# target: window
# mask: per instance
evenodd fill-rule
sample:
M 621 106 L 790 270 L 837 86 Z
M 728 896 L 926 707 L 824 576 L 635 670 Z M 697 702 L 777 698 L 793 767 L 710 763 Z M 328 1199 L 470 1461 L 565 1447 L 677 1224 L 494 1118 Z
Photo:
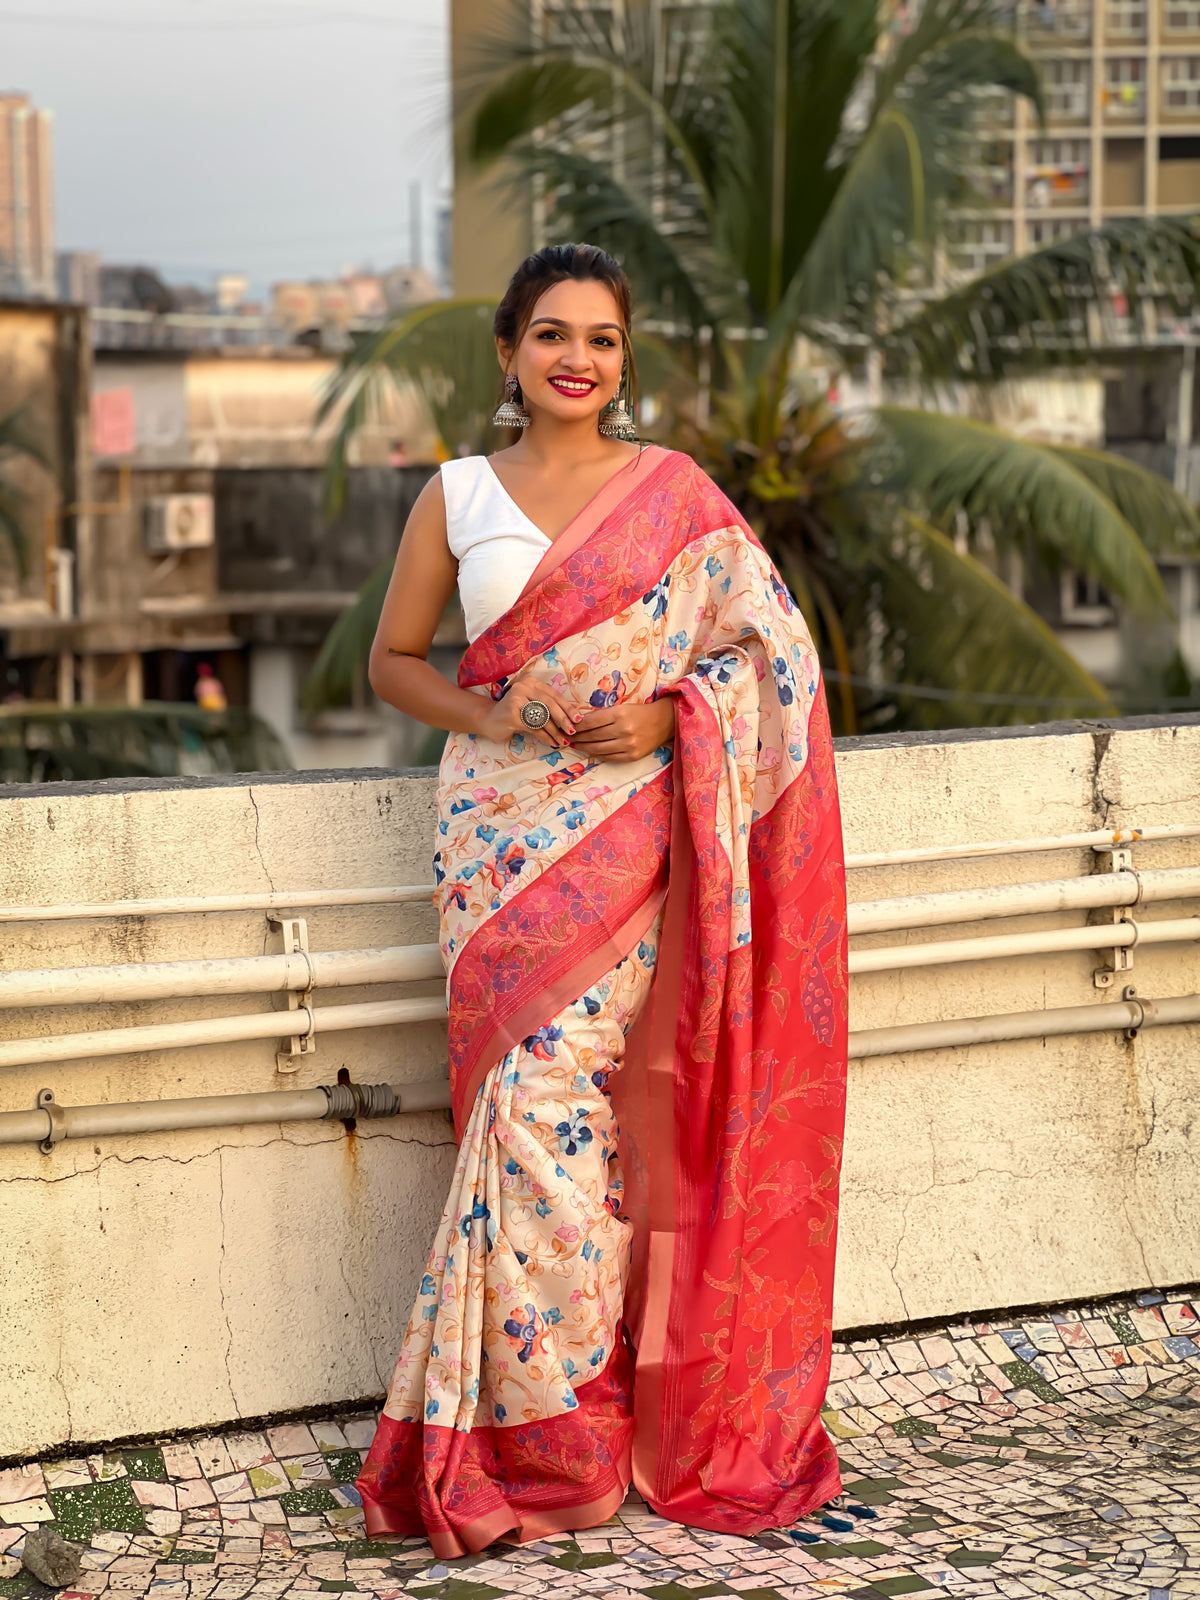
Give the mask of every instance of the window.
M 1028 23 L 1032 30 L 1076 42 L 1083 42 L 1091 37 L 1092 0 L 1034 0 L 1027 10 Z
M 1100 627 L 1110 625 L 1114 619 L 1114 611 L 1110 597 L 1096 577 L 1070 569 L 1062 571 L 1060 582 L 1060 606 L 1062 623 L 1069 626 Z
M 1164 114 L 1200 111 L 1200 56 L 1167 57 L 1161 62 L 1162 82 L 1162 110 Z
M 1167 34 L 1183 34 L 1200 33 L 1200 0 L 1167 0 L 1163 14 L 1164 30 Z
M 1109 38 L 1115 39 L 1119 38 L 1142 39 L 1147 35 L 1147 11 L 1146 0 L 1109 0 L 1106 17 L 1106 33 Z
M 1031 221 L 1029 225 L 1029 237 L 1031 246 L 1035 248 L 1047 247 L 1072 237 L 1081 231 L 1081 223 L 1067 218 L 1039 218 Z
M 1107 119 L 1144 121 L 1146 62 L 1140 57 L 1110 58 L 1105 62 L 1105 80 L 1103 98 Z
M 1033 141 L 1030 148 L 1030 161 L 1026 170 L 1027 202 L 1032 209 L 1054 206 L 1087 204 L 1089 190 L 1089 142 L 1081 139 L 1045 139 Z
M 1090 74 L 1088 62 L 1074 59 L 1051 59 L 1046 61 L 1044 71 L 1045 96 L 1048 116 L 1052 119 L 1075 119 L 1086 120 L 1089 114 Z
M 998 219 L 960 222 L 950 247 L 953 268 L 958 273 L 978 275 L 997 263 L 1006 259 L 1013 254 L 1013 230 L 1010 222 Z

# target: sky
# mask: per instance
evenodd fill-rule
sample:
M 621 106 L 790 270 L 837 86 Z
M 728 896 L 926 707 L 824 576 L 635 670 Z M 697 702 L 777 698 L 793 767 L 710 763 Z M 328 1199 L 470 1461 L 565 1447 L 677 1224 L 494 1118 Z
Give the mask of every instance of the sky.
M 27 91 L 38 106 L 54 111 L 58 248 L 98 250 L 109 261 L 151 264 L 170 280 L 209 284 L 219 271 L 246 272 L 259 293 L 278 278 L 324 276 L 360 264 L 381 268 L 410 261 L 410 184 L 421 182 L 424 264 L 434 265 L 434 212 L 449 195 L 446 0 L 0 0 L 0 89 Z

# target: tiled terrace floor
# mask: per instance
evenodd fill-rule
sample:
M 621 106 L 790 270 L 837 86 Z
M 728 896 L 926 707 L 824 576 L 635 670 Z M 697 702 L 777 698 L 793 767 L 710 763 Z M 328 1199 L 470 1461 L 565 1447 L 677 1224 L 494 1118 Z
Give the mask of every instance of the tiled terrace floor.
M 120 1600 L 220 1600 L 357 1591 L 390 1600 L 409 1595 L 475 1600 L 518 1594 L 685 1600 L 736 1594 L 748 1600 L 808 1600 L 821 1595 L 1138 1596 L 1167 1600 L 1200 1595 L 1200 1328 L 1195 1301 L 1146 1296 L 1024 1321 L 968 1325 L 837 1348 L 827 1421 L 838 1442 L 851 1503 L 875 1516 L 842 1515 L 848 1529 L 805 1523 L 796 1532 L 743 1539 L 691 1531 L 661 1520 L 632 1496 L 616 1520 L 598 1529 L 521 1548 L 498 1546 L 462 1561 L 438 1562 L 421 1540 L 386 1546 L 366 1542 L 352 1481 L 374 1426 L 370 1416 L 205 1437 L 0 1471 L 0 1548 L 17 1555 L 26 1530 L 50 1519 L 65 1536 L 91 1542 L 75 1598 L 123 1591 Z M 0 1596 L 46 1593 L 24 1574 L 0 1582 Z

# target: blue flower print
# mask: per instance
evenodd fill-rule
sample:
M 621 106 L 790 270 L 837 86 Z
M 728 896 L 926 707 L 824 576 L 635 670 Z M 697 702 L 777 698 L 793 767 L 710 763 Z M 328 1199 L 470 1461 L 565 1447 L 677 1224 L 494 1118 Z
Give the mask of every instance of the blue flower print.
M 545 848 L 553 843 L 553 835 L 543 826 L 523 835 L 525 845 L 531 850 L 535 850 Z
M 518 1347 L 518 1361 L 525 1364 L 530 1360 L 534 1342 L 537 1336 L 537 1314 L 532 1304 L 526 1304 L 523 1313 L 509 1318 L 504 1322 L 504 1331 Z
M 550 1209 L 549 1203 L 545 1196 L 539 1196 L 535 1203 L 535 1210 L 540 1218 L 544 1218 L 548 1216 Z
M 439 1410 L 439 1401 L 432 1399 L 427 1402 L 425 1409 L 425 1418 L 427 1421 L 436 1416 Z
M 475 801 L 470 798 L 464 798 L 451 804 L 450 809 L 451 815 L 457 815 L 475 808 Z
M 555 767 L 564 759 L 562 751 L 558 749 L 551 749 L 545 753 L 542 759 L 544 763 L 551 767 Z
M 466 904 L 465 894 L 462 887 L 456 885 L 450 892 L 447 899 L 447 906 L 455 906 L 460 910 L 466 910 Z
M 568 1357 L 563 1360 L 563 1370 L 568 1378 L 573 1379 L 579 1375 L 579 1370 L 575 1365 L 573 1361 Z
M 446 879 L 446 874 L 441 865 L 441 852 L 439 851 L 433 856 L 433 866 L 435 878 L 435 885 L 439 885 Z
M 554 1131 L 558 1137 L 560 1151 L 569 1156 L 575 1155 L 584 1147 L 592 1142 L 593 1136 L 591 1129 L 587 1125 L 587 1109 L 579 1108 L 570 1114 L 569 1118 L 556 1126 Z
M 436 1283 L 432 1274 L 426 1273 L 422 1278 L 419 1292 L 420 1296 L 431 1296 L 436 1294 Z
M 591 1240 L 585 1239 L 581 1246 L 581 1253 L 585 1260 L 590 1260 L 592 1256 L 594 1247 Z
M 706 572 L 710 578 L 716 576 L 716 574 L 724 570 L 722 562 L 714 555 L 710 555 L 705 562 L 705 568 Z
M 790 666 L 782 656 L 775 656 L 772 662 L 772 668 L 775 678 L 778 695 L 781 705 L 786 706 L 791 705 L 795 698 L 794 677 Z
M 770 571 L 770 582 L 780 606 L 788 613 L 793 613 L 798 609 L 791 595 L 778 576 L 773 567 Z
M 497 836 L 498 830 L 489 824 L 480 824 L 475 830 L 475 836 L 485 844 L 490 844 Z
M 638 944 L 637 955 L 639 960 L 645 968 L 651 969 L 655 966 L 657 958 L 657 947 L 643 940 Z
M 665 615 L 668 604 L 668 593 L 671 581 L 671 577 L 668 572 L 655 586 L 642 597 L 642 603 L 650 612 L 651 620 L 659 620 Z
M 578 1402 L 572 1390 L 568 1390 L 563 1397 L 563 1404 L 566 1410 L 572 1410 L 578 1408 Z
M 697 661 L 693 670 L 701 678 L 713 678 L 720 685 L 728 685 L 738 665 L 737 658 L 729 655 L 703 656 Z
M 523 1041 L 524 1048 L 537 1059 L 544 1061 L 551 1061 L 556 1057 L 555 1044 L 563 1038 L 561 1027 L 548 1023 Z
M 597 1347 L 593 1352 L 589 1358 L 589 1365 L 595 1368 L 603 1361 L 606 1353 L 604 1347 Z
M 556 1325 L 561 1323 L 563 1319 L 561 1311 L 558 1307 L 550 1307 L 544 1314 L 544 1321 L 549 1324 Z
M 612 673 L 603 675 L 598 681 L 598 686 L 591 694 L 589 704 L 595 708 L 609 708 L 615 706 L 621 698 L 622 678 L 620 671 L 615 669 Z
M 686 650 L 690 642 L 690 637 L 686 630 L 682 630 L 668 637 L 667 643 L 670 648 L 677 651 L 682 651 Z
M 493 1404 L 493 1414 L 497 1422 L 503 1422 L 507 1415 L 507 1409 L 500 1403 Z
M 574 1007 L 576 1014 L 582 1017 L 589 1017 L 597 1015 L 601 1009 L 601 1003 L 595 991 L 589 991 L 577 1000 Z
M 611 1066 L 594 1070 L 591 1075 L 591 1081 L 596 1088 L 604 1090 L 609 1078 L 611 1075 Z
M 436 1304 L 424 1308 L 422 1314 L 422 1322 L 435 1322 L 438 1314 L 438 1308 Z

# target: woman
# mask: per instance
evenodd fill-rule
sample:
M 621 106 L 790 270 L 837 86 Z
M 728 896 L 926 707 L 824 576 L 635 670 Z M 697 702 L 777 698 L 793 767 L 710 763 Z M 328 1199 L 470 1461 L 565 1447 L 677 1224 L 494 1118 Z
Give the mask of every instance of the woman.
M 844 881 L 833 761 L 817 658 L 799 612 L 740 514 L 686 455 L 632 442 L 630 295 L 621 267 L 596 247 L 567 245 L 542 249 L 519 267 L 495 316 L 506 398 L 496 417 L 525 429 L 512 449 L 447 463 L 421 494 L 404 533 L 371 658 L 375 692 L 419 720 L 451 731 L 440 773 L 435 873 L 449 983 L 451 1080 L 460 1149 L 451 1191 L 360 1486 L 371 1537 L 426 1533 L 439 1556 L 605 1522 L 633 1483 L 662 1515 L 735 1534 L 791 1524 L 839 1492 L 837 1461 L 818 1416 L 826 1385 L 846 1050 Z M 470 641 L 455 688 L 424 658 L 457 583 Z

